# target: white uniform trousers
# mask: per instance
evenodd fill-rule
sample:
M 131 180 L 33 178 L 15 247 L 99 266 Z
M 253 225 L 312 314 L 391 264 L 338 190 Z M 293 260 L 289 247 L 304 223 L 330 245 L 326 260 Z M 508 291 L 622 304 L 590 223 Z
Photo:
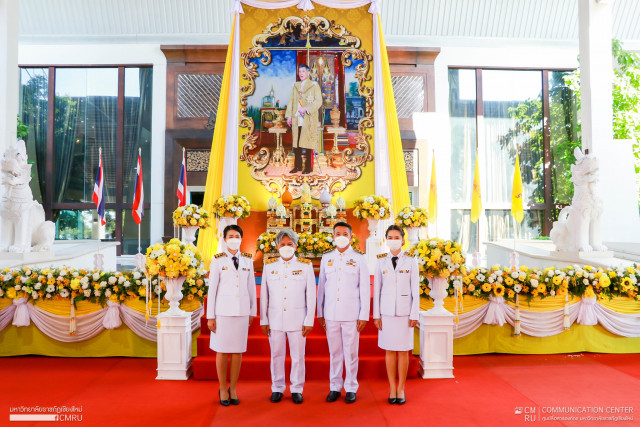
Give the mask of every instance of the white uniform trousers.
M 326 331 L 330 356 L 330 390 L 340 392 L 344 383 L 344 388 L 346 392 L 357 392 L 358 386 L 357 375 L 358 367 L 359 333 L 357 330 L 357 321 L 334 321 L 326 320 Z M 343 362 L 346 369 L 346 373 L 344 381 L 343 380 Z
M 269 338 L 271 353 L 271 364 L 272 392 L 282 392 L 286 391 L 285 372 L 286 341 L 288 337 L 291 360 L 290 387 L 290 393 L 302 393 L 305 380 L 305 353 L 306 337 L 302 337 L 302 331 L 286 331 L 270 330 L 270 334 Z

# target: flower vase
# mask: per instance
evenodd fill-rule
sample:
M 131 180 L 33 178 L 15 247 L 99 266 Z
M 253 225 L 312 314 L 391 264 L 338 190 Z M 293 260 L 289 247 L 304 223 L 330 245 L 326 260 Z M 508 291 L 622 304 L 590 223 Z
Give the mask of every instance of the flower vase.
M 162 314 L 171 315 L 184 315 L 187 313 L 179 308 L 180 301 L 183 297 L 182 292 L 182 288 L 183 284 L 186 279 L 186 276 L 178 276 L 180 277 L 172 278 L 165 277 L 161 280 L 164 282 L 166 289 L 166 294 L 165 298 L 169 301 L 169 310 Z
M 427 311 L 427 315 L 450 315 L 451 313 L 444 308 L 444 298 L 446 298 L 448 294 L 447 289 L 449 285 L 448 279 L 437 276 L 428 279 L 430 291 L 429 296 L 431 296 L 434 303 L 434 307 Z
M 228 226 L 232 224 L 237 224 L 237 217 L 224 216 L 219 218 L 218 231 L 218 244 L 219 252 L 226 251 L 226 245 L 223 238 L 224 234 L 224 229 Z
M 199 227 L 197 226 L 187 226 L 185 227 L 181 227 L 182 229 L 182 242 L 185 244 L 189 244 L 193 245 L 196 239 L 196 233 Z
M 368 228 L 370 235 L 369 233 L 369 238 L 373 239 L 377 239 L 378 237 L 378 226 L 379 220 L 373 219 L 368 219 Z
M 407 229 L 406 227 L 408 242 L 409 240 L 410 245 L 413 246 L 417 244 L 419 240 L 419 232 L 420 228 L 418 227 L 408 227 Z

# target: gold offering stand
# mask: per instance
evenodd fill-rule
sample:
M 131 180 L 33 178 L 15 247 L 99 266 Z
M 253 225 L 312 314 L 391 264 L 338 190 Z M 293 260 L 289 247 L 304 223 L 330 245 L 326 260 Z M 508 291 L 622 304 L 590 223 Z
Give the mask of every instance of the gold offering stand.
M 326 132 L 333 135 L 334 142 L 331 151 L 328 155 L 328 161 L 331 166 L 335 168 L 341 168 L 344 164 L 342 154 L 339 150 L 338 145 L 338 135 L 346 132 L 346 129 L 344 127 L 334 126 L 326 126 Z
M 283 117 L 285 113 L 285 110 L 276 110 L 276 115 L 277 117 L 275 126 L 268 129 L 268 132 L 276 135 L 276 148 L 272 155 L 271 163 L 275 166 L 284 166 L 286 162 L 285 163 L 286 154 L 282 144 L 282 136 L 287 132 L 287 128 L 284 125 L 284 121 Z

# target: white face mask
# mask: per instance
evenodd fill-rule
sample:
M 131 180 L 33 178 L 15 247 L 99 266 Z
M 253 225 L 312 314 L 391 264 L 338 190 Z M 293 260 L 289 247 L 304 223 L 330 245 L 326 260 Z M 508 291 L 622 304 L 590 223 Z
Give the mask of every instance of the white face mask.
M 283 259 L 287 259 L 292 258 L 295 252 L 295 248 L 291 246 L 283 246 L 278 249 L 280 254 L 281 255 Z
M 242 239 L 238 238 L 230 238 L 226 240 L 226 244 L 229 250 L 238 250 L 241 244 Z
M 334 241 L 337 247 L 341 249 L 346 247 L 348 246 L 350 242 L 350 238 L 349 238 L 345 236 L 338 236 L 334 238 Z
M 387 240 L 386 243 L 388 247 L 391 251 L 395 251 L 399 250 L 402 246 L 403 241 L 401 240 Z

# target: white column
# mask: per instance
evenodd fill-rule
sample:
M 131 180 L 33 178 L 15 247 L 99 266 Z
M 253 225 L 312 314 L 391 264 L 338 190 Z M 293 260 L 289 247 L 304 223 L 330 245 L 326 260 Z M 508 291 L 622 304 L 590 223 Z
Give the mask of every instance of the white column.
M 153 70 L 152 133 L 151 156 L 151 164 L 156 166 L 151 166 L 151 186 L 150 209 L 151 213 L 150 234 L 150 240 L 151 244 L 159 242 L 164 234 L 164 201 L 165 165 L 165 140 L 166 118 L 166 79 L 167 73 L 166 58 L 164 63 L 154 63 Z
M 582 138 L 583 151 L 588 149 L 599 161 L 601 196 L 604 208 L 601 219 L 601 234 L 604 242 L 632 242 L 640 240 L 640 217 L 638 213 L 638 194 L 635 183 L 634 159 L 630 141 L 614 141 L 612 120 L 613 110 L 612 101 L 613 77 L 612 38 L 612 0 L 579 0 L 579 47 L 581 78 L 580 84 L 581 88 Z
M 0 153 L 4 151 L 8 144 L 16 140 L 18 105 L 19 72 L 18 67 L 18 0 L 0 0 Z
M 613 138 L 612 117 L 612 85 L 613 79 L 612 56 L 611 3 L 598 0 L 579 0 L 579 43 L 581 82 L 582 147 L 599 156 L 604 155 Z

